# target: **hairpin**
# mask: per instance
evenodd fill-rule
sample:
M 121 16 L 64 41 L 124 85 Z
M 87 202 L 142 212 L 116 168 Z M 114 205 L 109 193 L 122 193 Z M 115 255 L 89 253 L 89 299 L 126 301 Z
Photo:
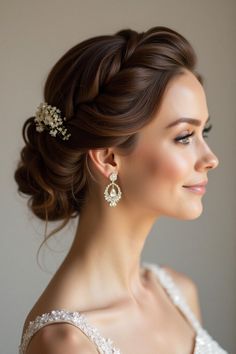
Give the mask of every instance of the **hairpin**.
M 35 116 L 36 129 L 39 133 L 45 130 L 48 130 L 50 135 L 54 137 L 56 137 L 58 133 L 62 138 L 64 140 L 68 140 L 71 135 L 69 132 L 67 135 L 67 130 L 63 125 L 63 119 L 65 122 L 66 118 L 66 117 L 62 118 L 60 113 L 62 112 L 57 108 L 57 107 L 49 105 L 45 102 L 41 102 L 36 111 Z

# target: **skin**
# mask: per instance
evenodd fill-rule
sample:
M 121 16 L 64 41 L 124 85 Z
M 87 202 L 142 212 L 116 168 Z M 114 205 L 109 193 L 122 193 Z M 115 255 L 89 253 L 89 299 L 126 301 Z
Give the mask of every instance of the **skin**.
M 84 209 L 81 214 L 74 240 L 66 257 L 43 293 L 27 317 L 26 323 L 37 315 L 58 308 L 63 308 L 84 313 L 90 323 L 95 325 L 105 337 L 111 338 L 122 353 L 143 353 L 146 345 L 149 354 L 192 353 L 194 342 L 194 332 L 191 326 L 173 304 L 153 273 L 141 268 L 140 259 L 143 248 L 151 228 L 159 217 L 166 216 L 184 220 L 197 219 L 203 211 L 202 196 L 189 191 L 182 185 L 192 185 L 208 179 L 208 170 L 216 168 L 219 162 L 217 157 L 211 150 L 202 134 L 209 114 L 204 89 L 192 73 L 186 70 L 183 75 L 175 77 L 168 85 L 160 108 L 152 122 L 141 130 L 137 146 L 130 155 L 124 156 L 115 148 L 89 150 L 90 166 L 98 182 L 93 184 Z M 58 324 L 40 329 L 41 334 L 36 334 L 30 343 L 28 353 L 35 352 L 40 338 L 55 338 L 58 328 L 72 335 L 67 338 L 76 338 L 77 348 L 84 343 L 83 349 L 89 348 L 89 353 L 97 352 L 84 335 L 79 336 L 76 328 L 67 324 Z M 200 313 L 195 286 L 186 276 L 168 268 L 175 281 L 185 294 L 195 313 L 200 319 Z M 114 171 L 118 172 L 118 178 L 116 182 L 122 190 L 122 197 L 115 208 L 111 208 L 104 199 L 103 192 L 109 182 L 109 175 Z M 188 117 L 200 120 L 200 126 L 194 126 L 188 123 L 182 123 L 167 129 L 168 124 L 181 117 Z M 189 144 L 174 141 L 177 137 L 185 135 L 194 131 L 194 135 L 187 140 Z

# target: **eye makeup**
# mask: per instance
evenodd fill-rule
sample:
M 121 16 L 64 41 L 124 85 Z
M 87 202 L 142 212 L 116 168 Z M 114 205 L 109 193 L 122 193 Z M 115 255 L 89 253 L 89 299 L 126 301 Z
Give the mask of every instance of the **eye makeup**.
M 185 140 L 187 139 L 194 135 L 195 132 L 194 131 L 191 133 L 187 134 L 183 136 L 180 136 L 176 138 L 175 139 L 176 142 L 180 142 L 184 144 L 190 144 L 188 143 L 190 142 Z M 207 138 L 208 136 L 207 132 L 208 133 L 212 129 L 213 125 L 211 123 L 209 126 L 204 128 L 202 133 L 204 138 Z

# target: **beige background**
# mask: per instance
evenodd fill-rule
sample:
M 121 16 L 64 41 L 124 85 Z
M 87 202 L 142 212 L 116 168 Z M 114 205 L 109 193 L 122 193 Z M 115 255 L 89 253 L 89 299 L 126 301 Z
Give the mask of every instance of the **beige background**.
M 0 265 L 1 273 L 1 328 L 0 351 L 4 354 L 17 352 L 24 318 L 44 288 L 66 253 L 73 236 L 73 226 L 62 232 L 50 245 L 56 252 L 48 250 L 40 254 L 43 271 L 36 264 L 36 252 L 42 238 L 43 226 L 27 211 L 26 200 L 17 196 L 13 173 L 22 143 L 21 132 L 22 125 L 26 118 L 32 115 L 42 99 L 42 88 L 49 69 L 64 52 L 80 41 L 93 35 L 113 33 L 119 29 L 128 27 L 138 30 L 144 30 L 157 25 L 165 25 L 177 30 L 188 38 L 195 48 L 199 59 L 198 68 L 205 78 L 209 110 L 214 128 L 209 137 L 209 144 L 220 160 L 218 168 L 210 173 L 207 192 L 203 199 L 204 211 L 198 219 L 191 221 L 182 221 L 163 218 L 156 223 L 147 240 L 143 254 L 143 260 L 166 264 L 189 275 L 198 286 L 204 326 L 213 337 L 226 349 L 231 353 L 236 353 L 235 331 L 236 323 L 236 288 L 235 273 L 236 269 L 235 206 L 235 156 L 236 124 L 235 85 L 236 81 L 235 68 L 236 46 L 235 29 L 235 1 L 227 0 L 223 1 L 215 0 L 207 1 L 135 0 L 37 1 L 0 1 L 1 79 L 1 149 L 1 249 Z

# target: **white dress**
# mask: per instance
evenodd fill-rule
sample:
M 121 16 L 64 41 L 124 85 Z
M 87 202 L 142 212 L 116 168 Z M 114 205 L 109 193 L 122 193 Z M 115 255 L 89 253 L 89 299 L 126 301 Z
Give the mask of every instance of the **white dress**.
M 56 310 L 37 316 L 35 320 L 30 322 L 22 338 L 22 341 L 19 346 L 19 354 L 24 354 L 32 336 L 41 328 L 49 324 L 57 322 L 64 322 L 72 324 L 81 330 L 94 344 L 99 354 L 124 354 L 118 349 L 110 338 L 106 338 L 102 336 L 97 328 L 88 323 L 86 317 L 78 312 L 72 312 L 62 309 L 59 310 Z M 143 262 L 142 265 L 146 268 L 151 269 L 157 276 L 160 282 L 165 289 L 175 305 L 179 308 L 196 331 L 195 341 L 194 354 L 229 354 L 222 348 L 219 345 L 202 327 L 185 300 L 183 295 L 169 274 L 162 268 L 159 265 L 151 263 Z M 146 349 L 144 354 L 147 354 Z

